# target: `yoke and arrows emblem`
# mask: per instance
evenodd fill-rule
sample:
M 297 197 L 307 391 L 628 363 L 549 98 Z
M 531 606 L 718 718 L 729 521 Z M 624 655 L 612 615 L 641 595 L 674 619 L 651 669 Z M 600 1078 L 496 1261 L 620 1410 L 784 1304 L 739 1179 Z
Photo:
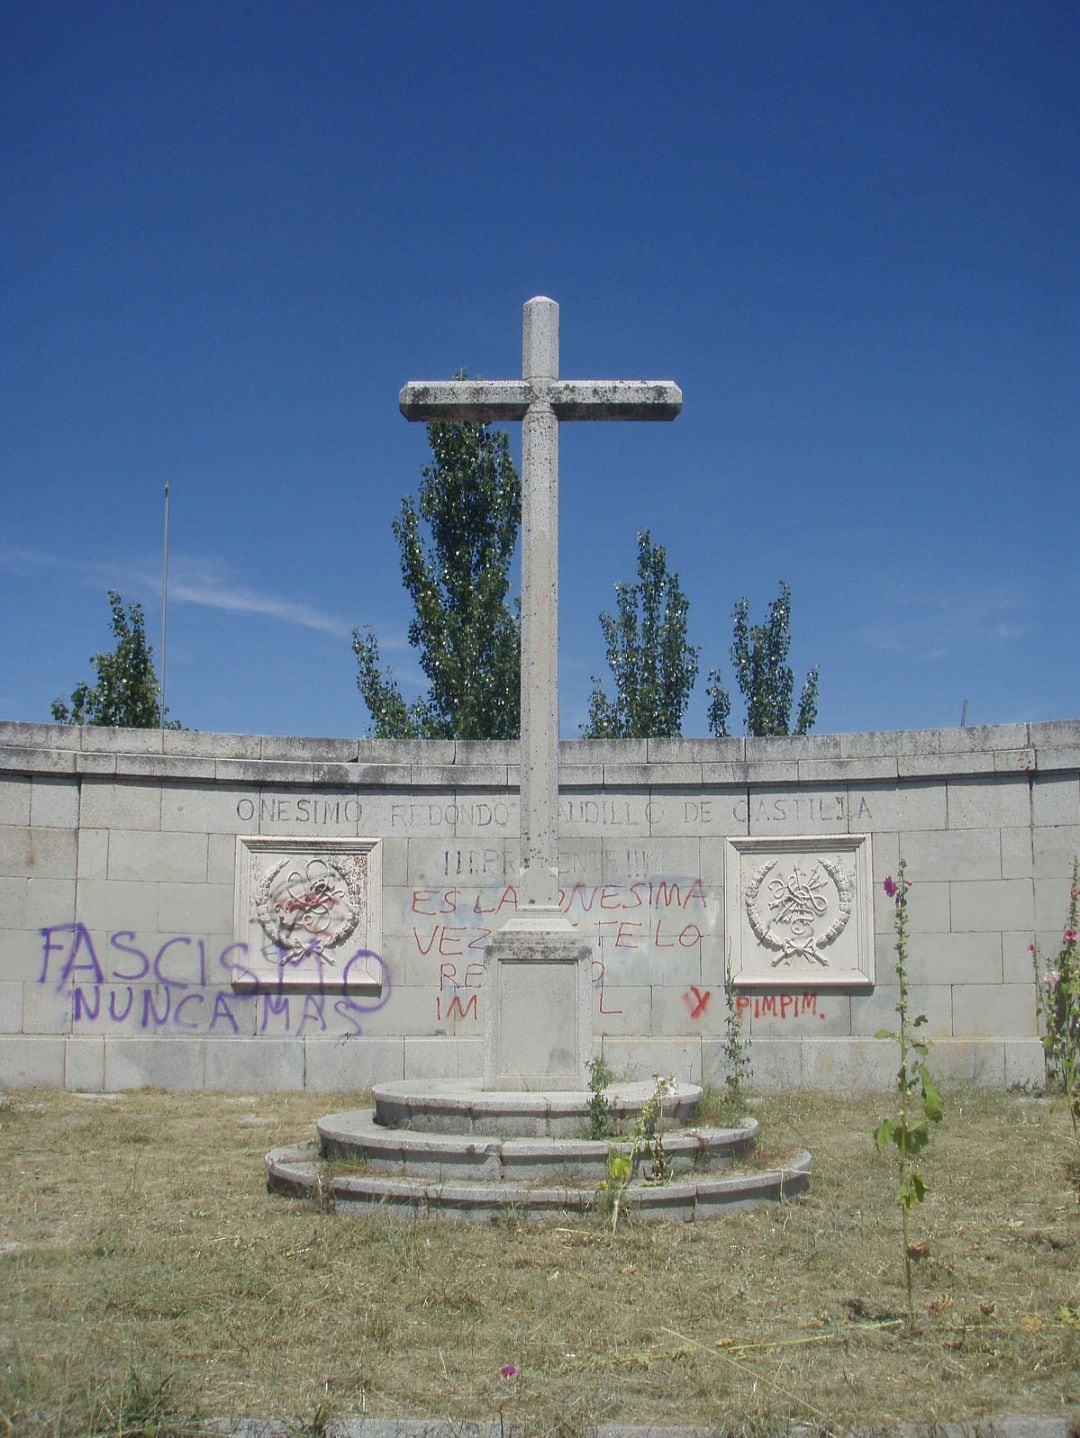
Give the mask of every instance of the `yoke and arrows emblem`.
M 790 966 L 794 959 L 828 968 L 828 960 L 824 952 L 845 929 L 852 913 L 855 876 L 847 874 L 835 860 L 821 858 L 810 870 L 801 869 L 798 860 L 794 861 L 789 875 L 775 874 L 767 883 L 769 919 L 763 917 L 758 907 L 759 895 L 766 880 L 776 867 L 778 860 L 769 860 L 756 871 L 745 890 L 745 906 L 750 926 L 759 943 L 776 953 L 770 967 Z M 819 934 L 818 928 L 831 913 L 832 922 Z

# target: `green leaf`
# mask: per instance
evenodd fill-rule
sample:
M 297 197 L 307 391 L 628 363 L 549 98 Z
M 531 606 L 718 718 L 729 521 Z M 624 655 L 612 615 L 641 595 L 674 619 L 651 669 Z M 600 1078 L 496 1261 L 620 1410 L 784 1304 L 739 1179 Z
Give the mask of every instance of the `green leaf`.
M 893 1032 L 885 1028 L 881 1028 L 875 1032 L 874 1037 L 879 1040 L 898 1040 L 898 1036 Z
M 887 1119 L 881 1122 L 874 1131 L 874 1141 L 879 1151 L 884 1149 L 894 1138 L 895 1126 L 892 1120 Z

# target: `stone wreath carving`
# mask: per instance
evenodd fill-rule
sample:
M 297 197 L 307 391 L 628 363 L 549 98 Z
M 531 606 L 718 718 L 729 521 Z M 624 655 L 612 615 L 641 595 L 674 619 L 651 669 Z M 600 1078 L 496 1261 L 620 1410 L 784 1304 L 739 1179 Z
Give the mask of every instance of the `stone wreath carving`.
M 822 857 L 809 873 L 804 874 L 796 861 L 789 877 L 774 876 L 768 884 L 770 919 L 765 921 L 757 908 L 757 901 L 761 888 L 778 861 L 770 860 L 760 867 L 747 885 L 744 900 L 749 923 L 755 936 L 763 946 L 777 953 L 770 966 L 789 965 L 796 958 L 828 968 L 828 960 L 824 952 L 843 932 L 851 916 L 854 896 L 854 876 L 844 872 L 837 862 Z M 815 927 L 829 909 L 825 874 L 832 881 L 837 894 L 838 910 L 833 921 L 823 933 L 817 935 Z
M 278 951 L 280 965 L 293 964 L 314 956 L 331 965 L 334 961 L 329 951 L 339 947 L 353 934 L 367 910 L 367 867 L 357 856 L 348 856 L 300 859 L 288 855 L 266 873 L 254 891 L 256 916 L 264 932 Z

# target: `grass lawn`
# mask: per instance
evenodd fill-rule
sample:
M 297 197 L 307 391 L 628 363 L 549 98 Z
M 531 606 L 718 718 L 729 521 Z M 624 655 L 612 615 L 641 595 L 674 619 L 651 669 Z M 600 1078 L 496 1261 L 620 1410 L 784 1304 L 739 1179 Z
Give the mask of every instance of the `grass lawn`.
M 913 1216 L 913 1238 L 928 1247 L 916 1270 L 917 1331 L 907 1329 L 895 1168 L 870 1136 L 891 1100 L 803 1094 L 763 1097 L 748 1105 L 762 1122 L 764 1157 L 781 1159 L 806 1146 L 815 1159 L 809 1196 L 699 1225 L 623 1223 L 615 1235 L 601 1218 L 540 1226 L 511 1220 L 487 1226 L 405 1221 L 380 1214 L 349 1221 L 265 1192 L 262 1158 L 268 1147 L 309 1138 L 317 1115 L 356 1104 L 349 1096 L 17 1093 L 0 1101 L 0 1434 L 180 1434 L 198 1431 L 198 1420 L 231 1415 L 275 1417 L 284 1432 L 316 1432 L 331 1416 L 402 1416 L 500 1420 L 533 1434 L 575 1435 L 600 1422 L 703 1424 L 719 1430 L 760 1434 L 787 1421 L 834 1429 L 893 1420 L 941 1421 L 1013 1414 L 1080 1415 L 1080 1182 L 1065 1108 L 1029 1097 L 953 1091 L 922 1166 L 931 1192 Z

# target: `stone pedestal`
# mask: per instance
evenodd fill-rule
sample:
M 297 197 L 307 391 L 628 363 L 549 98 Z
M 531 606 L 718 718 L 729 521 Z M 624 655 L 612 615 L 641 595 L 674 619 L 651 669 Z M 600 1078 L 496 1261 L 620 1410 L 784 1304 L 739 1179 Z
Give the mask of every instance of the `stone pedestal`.
M 560 912 L 531 909 L 493 936 L 485 952 L 484 1003 L 484 1090 L 553 1091 L 581 1090 L 587 1087 L 587 1066 L 592 1056 L 592 947 Z

